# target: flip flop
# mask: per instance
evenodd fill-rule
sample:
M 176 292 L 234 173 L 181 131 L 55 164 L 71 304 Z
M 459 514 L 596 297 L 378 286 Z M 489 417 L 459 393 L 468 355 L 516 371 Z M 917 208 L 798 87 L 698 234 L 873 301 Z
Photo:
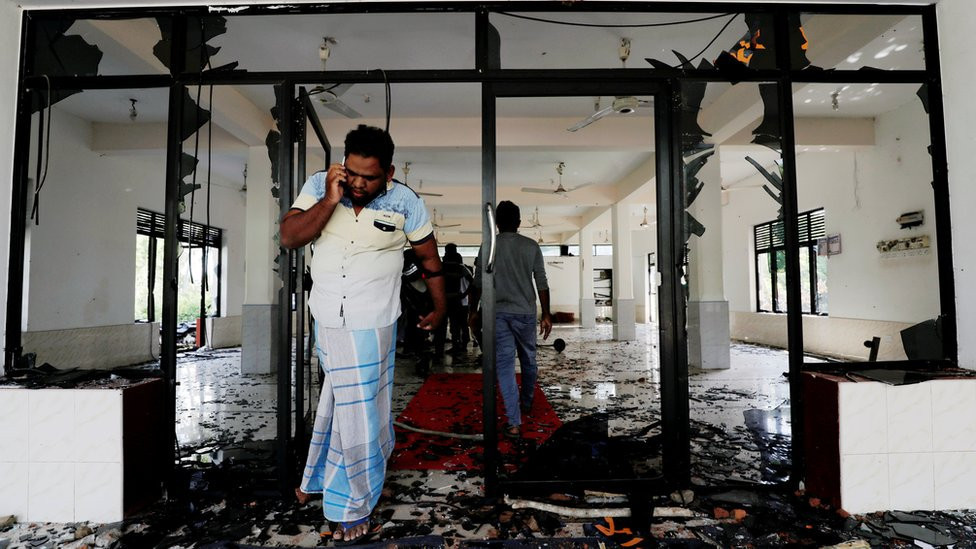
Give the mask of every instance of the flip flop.
M 374 535 L 379 532 L 379 525 L 374 525 L 371 520 L 371 516 L 367 515 L 366 517 L 348 522 L 339 522 L 336 530 L 341 529 L 343 537 L 346 531 L 366 523 L 367 527 L 363 533 L 355 538 L 347 540 L 343 539 L 339 540 L 333 538 L 333 542 L 335 546 L 347 546 L 356 545 L 366 541 Z

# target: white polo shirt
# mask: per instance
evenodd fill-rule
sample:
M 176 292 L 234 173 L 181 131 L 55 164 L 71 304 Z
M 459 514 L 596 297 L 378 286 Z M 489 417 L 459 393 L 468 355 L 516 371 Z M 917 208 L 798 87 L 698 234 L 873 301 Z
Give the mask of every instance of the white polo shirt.
M 319 237 L 313 241 L 314 249 L 310 264 L 313 283 L 308 304 L 316 321 L 325 327 L 337 328 L 342 327 L 352 330 L 378 328 L 393 324 L 400 315 L 400 288 L 404 248 L 408 240 L 415 245 L 433 237 L 433 229 L 424 202 L 413 190 L 394 180 L 388 183 L 385 191 L 373 200 L 356 215 L 351 200 L 343 197 Z M 291 207 L 306 211 L 325 196 L 326 171 L 310 176 Z

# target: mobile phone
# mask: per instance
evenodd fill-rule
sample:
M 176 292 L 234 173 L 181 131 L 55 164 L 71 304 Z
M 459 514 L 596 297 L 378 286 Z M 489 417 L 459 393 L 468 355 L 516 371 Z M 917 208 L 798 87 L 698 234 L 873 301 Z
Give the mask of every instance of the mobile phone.
M 340 185 L 343 190 L 343 195 L 351 199 L 351 197 L 348 185 L 347 178 L 343 177 L 339 182 Z M 342 163 L 343 169 L 345 169 L 346 156 L 343 156 Z

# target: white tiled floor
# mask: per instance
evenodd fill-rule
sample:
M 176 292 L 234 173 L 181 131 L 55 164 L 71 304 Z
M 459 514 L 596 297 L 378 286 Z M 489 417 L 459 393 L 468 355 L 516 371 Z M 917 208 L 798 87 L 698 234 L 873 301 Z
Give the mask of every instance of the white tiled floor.
M 572 326 L 556 326 L 547 344 L 559 337 L 568 343 L 565 350 L 558 354 L 550 347 L 539 347 L 540 386 L 564 422 L 598 411 L 611 413 L 611 432 L 617 436 L 636 431 L 649 423 L 660 419 L 660 380 L 658 332 L 647 325 L 638 325 L 636 341 L 612 342 L 612 325 L 601 324 L 591 330 Z M 225 350 L 182 358 L 179 365 L 178 414 L 178 435 L 181 445 L 192 448 L 217 441 L 272 440 L 276 433 L 276 375 L 239 375 L 240 350 Z M 778 407 L 784 410 L 779 423 L 768 427 L 789 435 L 789 386 L 783 374 L 788 368 L 787 354 L 783 351 L 735 343 L 731 350 L 731 369 L 725 370 L 692 371 L 689 376 L 690 414 L 692 420 L 746 438 L 743 412 L 755 408 L 770 410 Z M 397 361 L 394 412 L 399 413 L 422 383 L 410 359 L 402 358 Z M 469 346 L 467 354 L 434 363 L 432 371 L 457 372 L 479 371 L 478 349 Z M 758 472 L 742 470 L 736 478 L 758 480 Z M 742 454 L 740 463 L 749 464 L 758 454 Z

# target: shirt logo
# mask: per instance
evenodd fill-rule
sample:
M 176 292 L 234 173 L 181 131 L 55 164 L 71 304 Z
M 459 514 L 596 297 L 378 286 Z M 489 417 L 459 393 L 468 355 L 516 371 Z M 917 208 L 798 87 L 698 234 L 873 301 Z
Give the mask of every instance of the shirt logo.
M 384 232 L 391 232 L 395 231 L 396 227 L 393 223 L 378 219 L 376 219 L 373 224 L 376 228 Z

